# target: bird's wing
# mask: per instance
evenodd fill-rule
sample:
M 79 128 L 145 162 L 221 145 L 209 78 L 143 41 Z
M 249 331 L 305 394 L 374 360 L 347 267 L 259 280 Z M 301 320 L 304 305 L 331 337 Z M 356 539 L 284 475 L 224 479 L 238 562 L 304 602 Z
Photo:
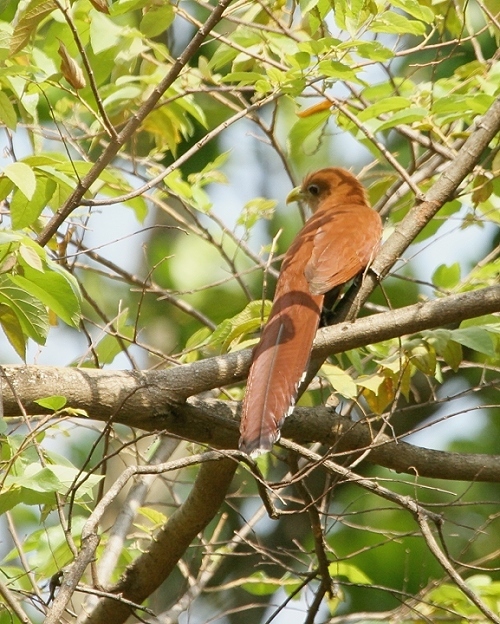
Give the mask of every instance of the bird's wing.
M 367 206 L 354 204 L 339 209 L 317 213 L 310 219 L 318 222 L 318 227 L 314 239 L 311 256 L 305 268 L 305 275 L 311 294 L 324 294 L 336 286 L 344 284 L 353 278 L 368 265 L 376 251 L 381 234 L 381 221 L 378 213 Z

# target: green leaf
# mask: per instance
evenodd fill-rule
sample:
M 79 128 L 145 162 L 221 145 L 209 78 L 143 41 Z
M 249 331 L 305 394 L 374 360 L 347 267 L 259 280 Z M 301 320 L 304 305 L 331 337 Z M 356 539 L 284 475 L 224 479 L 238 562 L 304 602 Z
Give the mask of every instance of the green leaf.
M 373 582 L 365 573 L 356 566 L 345 562 L 333 562 L 327 567 L 332 578 L 344 577 L 348 579 L 350 583 L 358 584 L 371 585 Z
M 377 131 L 389 129 L 400 124 L 410 124 L 421 120 L 428 116 L 429 112 L 427 109 L 420 107 L 411 107 L 397 111 L 387 120 L 382 123 L 377 127 Z
M 326 60 L 319 63 L 319 69 L 322 74 L 327 77 L 336 78 L 340 80 L 347 80 L 357 82 L 361 82 L 356 73 L 352 68 L 345 64 L 335 60 Z
M 236 83 L 241 86 L 244 86 L 249 84 L 253 84 L 259 79 L 263 78 L 263 74 L 256 72 L 242 72 L 233 72 L 229 73 L 222 78 L 221 77 L 221 82 L 227 82 Z
M 9 98 L 4 91 L 0 91 L 0 120 L 10 129 L 15 131 L 17 126 L 17 115 L 16 111 Z
M 116 356 L 124 350 L 124 343 L 126 348 L 133 337 L 134 333 L 134 329 L 133 325 L 127 324 L 128 318 L 128 308 L 120 311 L 113 321 L 110 327 L 110 333 L 105 334 L 97 343 L 94 347 L 94 352 L 97 356 L 100 365 L 112 363 Z
M 139 29 L 145 36 L 150 38 L 157 37 L 168 29 L 173 22 L 175 15 L 173 6 L 169 4 L 166 4 L 162 6 L 152 6 L 144 15 L 140 23 Z
M 298 584 L 293 579 L 289 579 L 285 576 L 281 578 L 277 578 L 269 577 L 264 571 L 258 571 L 253 574 L 242 583 L 242 588 L 252 595 L 262 596 L 266 596 L 274 594 L 277 591 L 287 585 L 292 585 L 296 586 Z
M 61 483 L 51 469 L 42 466 L 38 464 L 30 464 L 25 469 L 22 475 L 18 476 L 9 475 L 6 481 L 6 485 L 8 485 L 10 481 L 15 481 L 16 487 L 23 487 L 38 492 L 57 492 L 61 491 Z
M 391 5 L 399 8 L 413 17 L 430 25 L 435 19 L 434 12 L 427 6 L 424 3 L 417 0 L 391 0 Z
M 140 9 L 146 6 L 151 6 L 151 0 L 120 0 L 112 4 L 110 8 L 110 11 L 113 16 L 119 15 L 130 12 L 135 9 Z
M 12 277 L 4 275 L 0 277 L 0 304 L 3 304 L 10 308 L 16 316 L 22 329 L 24 334 L 31 338 L 40 344 L 44 344 L 49 330 L 48 316 L 45 306 L 36 298 L 12 282 Z
M 448 340 L 444 346 L 441 352 L 439 353 L 446 363 L 455 372 L 457 372 L 463 359 L 463 353 L 462 346 L 457 342 L 453 340 Z
M 23 542 L 23 548 L 25 553 L 29 553 L 29 559 L 31 564 L 43 578 L 50 578 L 73 560 L 73 555 L 68 545 L 68 540 L 61 525 L 57 523 L 53 526 L 44 525 L 40 530 L 33 530 Z M 84 515 L 76 514 L 71 523 L 71 532 L 74 538 L 78 543 L 86 518 Z
M 102 13 L 92 10 L 90 13 L 91 17 L 90 30 L 90 40 L 93 52 L 97 55 L 117 45 L 120 41 L 123 31 L 123 26 L 119 26 L 111 19 Z
M 358 118 L 362 121 L 366 121 L 373 118 L 377 117 L 382 114 L 410 108 L 411 106 L 411 100 L 407 98 L 395 96 L 396 97 L 388 97 L 380 100 L 369 106 L 358 114 Z
M 77 499 L 80 503 L 85 500 L 94 500 L 93 489 L 104 477 L 102 475 L 90 474 L 83 471 L 71 465 L 50 464 L 50 469 L 62 484 L 66 491 L 69 487 L 73 486 L 76 480 L 79 479 L 80 485 L 77 491 Z
M 93 494 L 92 490 L 102 477 L 97 475 L 88 475 L 72 466 L 52 464 L 44 467 L 37 463 L 30 463 L 25 466 L 21 475 L 17 475 L 12 473 L 6 476 L 3 482 L 4 488 L 0 496 L 0 514 L 21 503 L 28 505 L 46 505 L 51 506 L 55 504 L 55 492 L 65 494 L 69 487 L 73 485 L 76 478 L 86 477 L 77 491 L 78 493 L 77 502 L 85 499 L 90 500 Z
M 272 305 L 271 301 L 265 301 L 257 300 L 249 303 L 240 313 L 229 319 L 225 319 L 214 331 L 208 343 L 211 347 L 220 346 L 221 351 L 224 352 L 236 346 L 240 341 L 242 337 L 252 333 L 258 331 L 269 315 Z
M 312 134 L 326 125 L 331 116 L 330 110 L 327 110 L 304 118 L 300 118 L 292 127 L 288 135 L 288 147 L 291 155 L 302 154 L 304 151 L 304 143 L 310 138 Z
M 426 345 L 426 343 L 415 346 L 410 353 L 410 360 L 415 367 L 426 375 L 431 376 L 435 374 L 437 362 L 436 357 L 436 352 L 431 345 Z
M 245 204 L 241 213 L 237 220 L 237 223 L 245 227 L 245 229 L 249 230 L 261 219 L 271 219 L 274 213 L 274 210 L 278 202 L 275 200 L 258 197 L 251 200 Z
M 155 528 L 159 527 L 167 521 L 167 516 L 160 511 L 151 507 L 138 507 L 137 514 L 142 516 L 148 520 Z
M 202 327 L 191 335 L 186 342 L 186 349 L 187 353 L 182 357 L 182 362 L 193 362 L 198 360 L 200 356 L 200 349 L 207 344 L 212 333 L 209 327 Z
M 462 208 L 462 203 L 458 200 L 453 200 L 446 203 L 440 210 L 437 218 L 433 218 L 424 228 L 416 238 L 413 243 L 418 243 L 431 237 L 445 224 L 450 216 L 455 214 Z
M 33 401 L 42 407 L 55 411 L 53 412 L 60 410 L 66 405 L 67 401 L 66 397 L 59 395 L 55 395 L 46 397 Z
M 24 275 L 12 275 L 11 279 L 13 283 L 37 299 L 49 308 L 68 325 L 78 327 L 80 319 L 80 298 L 74 288 L 75 283 L 73 278 L 59 267 L 51 263 L 42 274 L 28 265 L 24 266 Z
M 459 284 L 461 276 L 461 269 L 460 264 L 457 262 L 451 265 L 441 264 L 434 272 L 432 278 L 432 283 L 438 288 L 447 290 L 455 288 Z
M 36 187 L 32 198 L 28 199 L 24 193 L 15 191 L 10 205 L 12 220 L 12 225 L 14 229 L 21 229 L 31 226 L 38 218 L 43 210 L 47 205 L 55 191 L 56 187 L 54 180 L 39 176 L 36 180 Z
M 463 359 L 462 346 L 457 342 L 452 339 L 452 331 L 450 330 L 440 328 L 435 330 L 430 330 L 422 332 L 422 335 L 427 342 L 433 346 L 437 354 L 442 357 L 449 366 L 456 372 L 459 368 L 460 364 Z
M 19 252 L 22 259 L 26 264 L 38 271 L 43 272 L 44 270 L 42 258 L 40 256 L 32 246 L 24 243 L 19 244 Z
M 394 52 L 377 41 L 368 41 L 366 42 L 362 42 L 356 43 L 356 52 L 361 56 L 368 59 L 373 62 L 384 62 L 394 58 Z
M 490 357 L 494 357 L 497 355 L 492 337 L 485 328 L 472 326 L 463 328 L 452 330 L 452 336 L 454 340 L 464 346 L 476 351 L 484 354 Z
M 493 314 L 489 314 L 464 320 L 460 323 L 460 328 L 481 326 L 489 332 L 500 333 L 500 318 Z
M 31 167 L 22 162 L 15 162 L 4 167 L 3 174 L 12 181 L 17 188 L 25 195 L 28 200 L 32 200 L 36 187 L 36 177 Z
M 419 21 L 411 20 L 400 14 L 389 10 L 385 10 L 374 19 L 370 26 L 370 31 L 377 33 L 386 33 L 402 35 L 405 34 L 411 34 L 417 36 L 421 36 L 425 34 L 426 30 L 425 25 Z
M 12 191 L 14 187 L 12 181 L 7 178 L 1 175 L 0 180 L 0 200 L 3 200 L 7 198 L 7 197 Z

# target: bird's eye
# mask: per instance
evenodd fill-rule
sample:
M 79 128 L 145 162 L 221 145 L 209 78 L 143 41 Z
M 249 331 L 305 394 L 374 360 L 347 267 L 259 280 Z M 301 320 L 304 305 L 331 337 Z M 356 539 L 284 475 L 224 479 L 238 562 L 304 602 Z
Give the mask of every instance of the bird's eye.
M 320 189 L 318 185 L 314 184 L 310 184 L 308 187 L 308 191 L 311 195 L 315 196 L 319 195 Z

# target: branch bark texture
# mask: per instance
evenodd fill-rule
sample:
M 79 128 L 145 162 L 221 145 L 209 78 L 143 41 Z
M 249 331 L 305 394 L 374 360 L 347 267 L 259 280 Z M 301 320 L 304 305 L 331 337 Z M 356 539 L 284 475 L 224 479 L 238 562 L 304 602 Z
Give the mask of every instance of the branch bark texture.
M 168 429 L 172 434 L 198 439 L 189 433 L 183 420 L 174 416 L 188 397 L 245 379 L 250 364 L 251 350 L 244 350 L 161 371 L 117 371 L 96 369 L 34 366 L 5 366 L 2 370 L 6 380 L 3 384 L 4 416 L 21 416 L 20 401 L 28 415 L 41 414 L 44 410 L 35 401 L 43 397 L 61 395 L 67 397 L 67 407 L 85 410 L 90 418 L 102 421 L 109 420 L 150 431 Z M 319 331 L 315 340 L 313 354 L 322 357 L 382 341 L 500 311 L 500 285 L 481 290 L 454 295 L 359 319 L 354 322 L 345 322 Z M 205 433 L 203 441 L 220 447 L 217 431 L 213 432 L 212 439 Z
M 233 459 L 226 459 L 216 462 L 209 462 L 201 464 L 196 480 L 190 493 L 183 505 L 176 510 L 158 533 L 150 546 L 126 571 L 122 579 L 109 590 L 135 603 L 141 603 L 157 588 L 172 571 L 183 554 L 199 533 L 203 531 L 218 511 L 223 502 L 238 464 Z M 111 623 L 118 624 L 126 621 L 131 614 L 130 606 L 110 599 L 102 599 L 86 620 L 85 624 Z

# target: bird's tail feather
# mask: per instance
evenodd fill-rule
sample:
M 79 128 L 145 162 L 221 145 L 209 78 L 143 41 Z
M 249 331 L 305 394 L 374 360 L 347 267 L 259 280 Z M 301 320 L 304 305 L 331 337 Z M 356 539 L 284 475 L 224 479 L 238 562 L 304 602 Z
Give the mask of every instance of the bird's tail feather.
M 319 295 L 314 296 L 301 292 L 291 292 L 284 295 L 274 303 L 271 317 L 255 350 L 247 384 L 247 388 L 242 408 L 239 449 L 253 456 L 269 450 L 280 437 L 280 429 L 286 416 L 293 410 L 299 383 L 308 363 L 312 345 L 318 324 L 323 296 Z

